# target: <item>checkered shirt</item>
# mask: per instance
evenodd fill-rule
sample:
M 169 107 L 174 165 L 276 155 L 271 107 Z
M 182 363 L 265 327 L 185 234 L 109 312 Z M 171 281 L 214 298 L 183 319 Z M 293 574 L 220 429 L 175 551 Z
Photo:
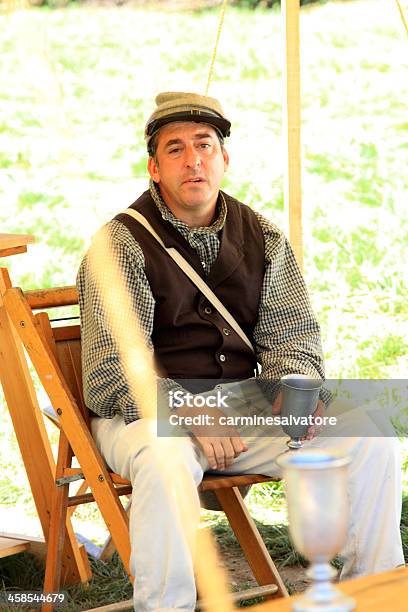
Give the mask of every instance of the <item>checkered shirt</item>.
M 313 314 L 305 285 L 290 245 L 283 233 L 272 223 L 259 213 L 255 212 L 265 237 L 265 270 L 261 292 L 258 319 L 254 329 L 255 352 L 261 367 L 260 381 L 278 381 L 284 374 L 299 373 L 324 378 L 324 366 L 320 340 L 319 326 Z M 136 403 L 131 394 L 121 365 L 117 347 L 103 319 L 103 310 L 99 294 L 90 270 L 89 259 L 85 256 L 78 271 L 77 283 L 81 316 L 83 375 L 85 401 L 89 409 L 104 418 L 111 418 L 117 413 L 121 413 L 127 424 L 140 417 Z M 151 338 L 153 327 L 155 300 L 145 273 L 143 251 L 126 227 L 120 221 L 112 220 L 107 225 L 114 256 L 125 277 L 129 291 L 134 297 L 132 302 L 148 347 L 154 350 Z M 217 257 L 220 245 L 219 233 L 225 222 L 227 210 L 223 197 L 218 200 L 218 215 L 214 223 L 207 227 L 191 228 L 173 215 L 165 204 L 155 183 L 150 181 L 150 192 L 163 218 L 171 223 L 197 252 L 207 276 Z M 167 390 L 177 385 L 169 379 L 159 379 L 159 385 Z M 327 401 L 324 390 L 320 396 Z

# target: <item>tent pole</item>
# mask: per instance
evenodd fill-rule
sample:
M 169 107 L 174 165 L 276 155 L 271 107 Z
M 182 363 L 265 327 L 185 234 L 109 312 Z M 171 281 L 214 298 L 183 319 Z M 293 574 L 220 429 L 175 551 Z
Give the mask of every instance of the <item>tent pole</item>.
M 285 206 L 289 213 L 289 238 L 299 265 L 303 269 L 302 211 L 301 190 L 301 143 L 300 139 L 301 117 L 300 88 L 300 49 L 299 30 L 300 0 L 282 0 L 281 8 L 283 23 L 284 45 L 284 67 L 282 71 L 284 82 L 283 111 L 283 130 L 286 153 L 286 162 L 284 184 L 284 192 Z

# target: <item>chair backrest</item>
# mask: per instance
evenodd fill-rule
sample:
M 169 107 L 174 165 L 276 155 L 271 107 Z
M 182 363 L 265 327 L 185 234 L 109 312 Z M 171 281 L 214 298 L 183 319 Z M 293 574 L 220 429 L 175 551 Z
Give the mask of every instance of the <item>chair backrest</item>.
M 56 358 L 64 378 L 88 426 L 89 426 L 89 412 L 84 401 L 82 379 L 81 346 L 81 333 L 79 321 L 79 316 L 66 319 L 50 319 L 47 312 L 37 312 L 35 317 L 42 330 L 43 334 Z M 53 316 L 56 309 L 68 306 L 74 306 L 78 304 L 78 295 L 74 286 L 55 289 L 46 289 L 39 291 L 29 291 L 25 293 L 27 300 L 33 311 L 45 308 L 53 308 Z M 61 325 L 61 321 L 70 321 L 70 323 Z
M 45 332 L 45 336 L 56 357 L 59 366 L 66 382 L 88 426 L 90 416 L 84 400 L 82 380 L 81 343 L 80 324 L 57 326 L 52 326 L 52 322 L 46 313 L 40 313 L 35 317 L 41 320 L 41 327 Z
M 70 325 L 72 326 L 56 327 L 51 328 L 56 347 L 56 353 L 57 359 L 65 379 L 82 412 L 86 417 L 88 413 L 84 400 L 82 382 L 81 347 L 80 325 Z

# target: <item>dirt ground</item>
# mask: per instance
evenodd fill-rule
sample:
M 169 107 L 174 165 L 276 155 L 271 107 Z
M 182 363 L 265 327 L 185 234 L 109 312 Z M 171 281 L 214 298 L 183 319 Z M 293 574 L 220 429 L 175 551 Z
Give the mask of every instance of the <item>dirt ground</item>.
M 228 571 L 234 591 L 244 588 L 249 588 L 257 586 L 256 582 L 245 558 L 239 548 L 232 547 L 220 546 L 221 558 L 225 567 Z M 309 580 L 306 576 L 306 569 L 298 566 L 286 566 L 278 570 L 285 583 L 288 589 L 292 593 L 299 593 L 305 590 L 309 584 Z

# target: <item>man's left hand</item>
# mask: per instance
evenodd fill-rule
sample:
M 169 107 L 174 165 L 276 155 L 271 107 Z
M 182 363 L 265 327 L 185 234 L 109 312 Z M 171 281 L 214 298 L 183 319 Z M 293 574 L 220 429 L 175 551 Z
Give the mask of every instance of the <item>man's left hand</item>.
M 318 435 L 325 428 L 321 425 L 318 426 L 313 424 L 308 427 L 307 434 L 300 440 L 311 440 Z M 317 407 L 313 414 L 313 421 L 317 416 L 322 417 L 324 414 L 324 404 L 322 400 L 318 400 Z
M 301 438 L 302 441 L 307 440 L 312 440 L 316 436 L 323 430 L 323 426 L 318 426 L 313 424 L 308 427 L 306 436 Z M 280 414 L 282 401 L 282 394 L 280 391 L 272 407 L 272 414 L 276 415 Z M 313 421 L 316 417 L 320 416 L 320 417 L 324 415 L 324 410 L 325 410 L 323 401 L 319 399 L 317 405 L 317 407 L 313 414 Z

